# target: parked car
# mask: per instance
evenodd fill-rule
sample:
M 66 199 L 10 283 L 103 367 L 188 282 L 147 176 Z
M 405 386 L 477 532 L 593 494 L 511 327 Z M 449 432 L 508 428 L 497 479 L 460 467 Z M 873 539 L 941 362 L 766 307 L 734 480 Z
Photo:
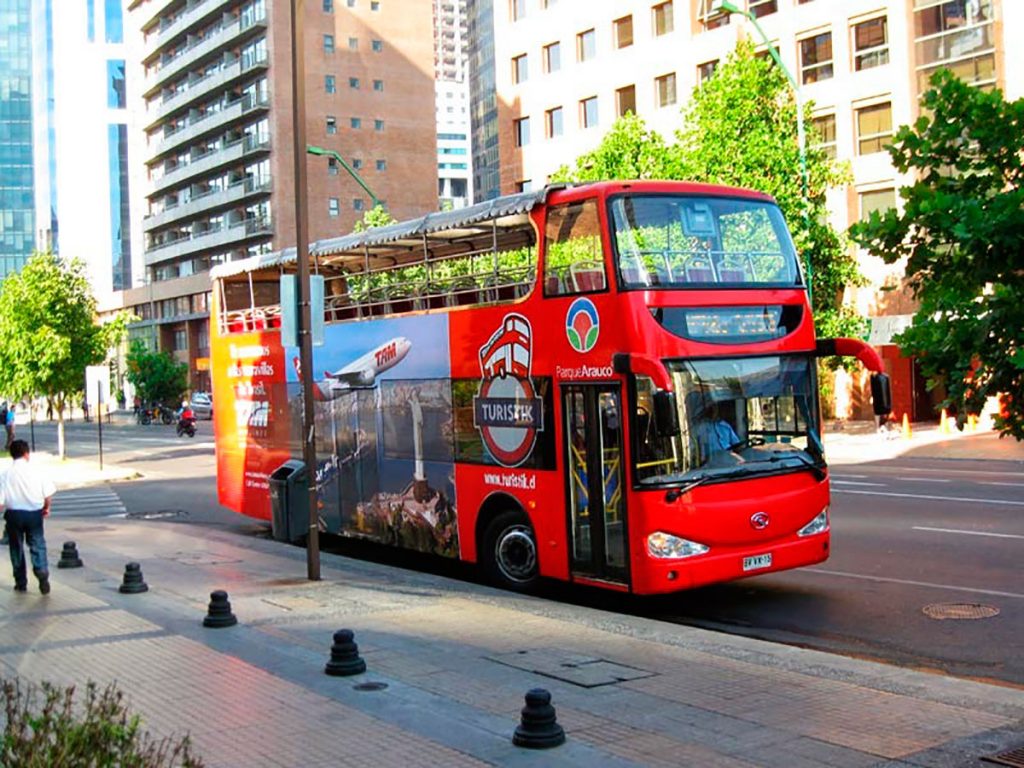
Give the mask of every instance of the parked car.
M 213 419 L 213 408 L 212 397 L 210 393 L 200 392 L 195 392 L 192 396 L 190 405 L 197 419 Z

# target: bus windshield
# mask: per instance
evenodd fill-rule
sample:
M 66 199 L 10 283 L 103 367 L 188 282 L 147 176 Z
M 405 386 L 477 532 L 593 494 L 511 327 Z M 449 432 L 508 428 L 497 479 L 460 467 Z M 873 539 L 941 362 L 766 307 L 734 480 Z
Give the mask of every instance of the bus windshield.
M 706 287 L 710 285 L 794 286 L 801 284 L 796 254 L 781 212 L 774 204 L 743 198 L 658 195 L 617 196 L 610 203 L 619 274 L 624 288 L 674 287 Z
M 767 356 L 759 357 L 668 361 L 677 399 L 680 434 L 671 438 L 657 435 L 653 421 L 653 385 L 649 379 L 638 376 L 636 421 L 637 437 L 636 474 L 641 484 L 659 484 L 762 474 L 808 467 L 818 469 L 823 463 L 822 447 L 819 435 L 816 391 L 810 358 L 802 356 Z

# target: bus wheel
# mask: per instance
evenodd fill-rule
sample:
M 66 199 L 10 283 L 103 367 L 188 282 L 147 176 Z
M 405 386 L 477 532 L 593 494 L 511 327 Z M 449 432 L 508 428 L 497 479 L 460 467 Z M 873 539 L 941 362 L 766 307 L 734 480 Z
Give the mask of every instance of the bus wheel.
M 520 512 L 507 511 L 498 515 L 486 529 L 481 552 L 481 562 L 491 581 L 502 587 L 518 591 L 525 591 L 535 586 L 539 578 L 539 569 L 536 539 L 528 520 Z

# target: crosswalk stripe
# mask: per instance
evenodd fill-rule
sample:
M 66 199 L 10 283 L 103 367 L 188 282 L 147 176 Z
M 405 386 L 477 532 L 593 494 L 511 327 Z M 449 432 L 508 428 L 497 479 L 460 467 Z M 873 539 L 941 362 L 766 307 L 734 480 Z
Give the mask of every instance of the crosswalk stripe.
M 54 496 L 51 503 L 51 512 L 56 513 L 74 514 L 79 513 L 93 514 L 105 512 L 110 515 L 126 513 L 126 508 L 117 493 L 108 488 L 99 489 L 93 488 L 71 489 L 57 492 Z

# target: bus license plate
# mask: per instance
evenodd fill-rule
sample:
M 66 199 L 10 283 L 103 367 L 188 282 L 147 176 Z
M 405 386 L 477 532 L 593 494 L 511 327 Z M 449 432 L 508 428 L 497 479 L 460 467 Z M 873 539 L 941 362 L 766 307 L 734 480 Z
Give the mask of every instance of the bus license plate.
M 744 571 L 756 570 L 770 567 L 772 564 L 772 553 L 763 554 L 744 558 L 742 566 Z

